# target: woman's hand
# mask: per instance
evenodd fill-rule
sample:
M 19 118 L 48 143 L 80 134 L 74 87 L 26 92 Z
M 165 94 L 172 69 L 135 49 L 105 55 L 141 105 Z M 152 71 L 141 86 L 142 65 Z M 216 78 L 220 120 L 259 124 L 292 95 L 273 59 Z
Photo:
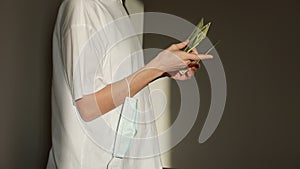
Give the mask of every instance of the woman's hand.
M 211 55 L 206 55 L 198 54 L 197 50 L 195 49 L 190 53 L 185 52 L 180 49 L 182 49 L 187 46 L 187 45 L 189 41 L 187 39 L 186 41 L 176 44 L 171 45 L 170 47 L 163 51 L 158 54 L 156 58 L 155 58 L 146 65 L 147 68 L 157 69 L 157 70 L 170 77 L 177 80 L 186 80 L 191 78 L 194 74 L 196 70 L 200 67 L 199 63 L 195 62 L 196 61 L 204 59 L 210 59 L 214 57 Z M 188 71 L 184 74 L 180 74 L 178 70 L 186 69 L 187 67 Z
M 195 49 L 190 53 L 183 52 L 182 49 L 189 43 L 187 41 L 180 43 L 171 45 L 170 47 L 158 54 L 159 55 L 155 58 L 144 67 L 140 69 L 132 74 L 126 77 L 129 83 L 129 89 L 125 80 L 120 80 L 113 83 L 109 84 L 102 89 L 92 94 L 86 95 L 76 101 L 76 106 L 79 111 L 81 116 L 84 121 L 90 121 L 106 113 L 115 108 L 124 102 L 125 99 L 129 94 L 128 88 L 132 97 L 141 90 L 151 82 L 165 74 L 170 77 L 174 79 L 181 80 L 185 80 L 191 78 L 199 67 L 199 64 L 193 61 L 212 58 L 212 55 L 199 55 Z M 178 71 L 183 69 L 188 67 L 188 71 L 182 76 Z
M 187 80 L 193 77 L 196 71 L 200 68 L 200 64 L 196 62 L 192 62 L 192 63 L 188 65 L 187 72 L 183 74 L 182 74 L 178 71 L 168 72 L 167 75 L 169 77 L 176 80 Z

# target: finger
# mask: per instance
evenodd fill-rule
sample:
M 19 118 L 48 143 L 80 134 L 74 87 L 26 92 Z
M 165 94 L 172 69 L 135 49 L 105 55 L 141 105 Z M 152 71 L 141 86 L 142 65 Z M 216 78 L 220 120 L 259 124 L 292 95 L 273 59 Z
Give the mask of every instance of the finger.
M 198 52 L 196 48 L 193 48 L 192 51 L 192 53 L 197 54 L 198 54 Z
M 191 68 L 189 68 L 187 74 L 188 78 L 192 78 L 190 77 L 194 76 L 195 72 L 196 71 Z
M 180 51 L 179 54 L 181 57 L 181 59 L 186 60 L 200 60 L 201 59 L 197 54 L 182 52 L 184 51 Z
M 192 62 L 187 66 L 189 67 L 198 69 L 200 66 L 201 65 L 197 62 Z
M 181 80 L 179 79 L 183 76 L 179 73 L 177 73 L 171 77 L 174 79 L 179 80 Z
M 186 66 L 188 66 L 193 62 L 191 60 L 188 60 L 184 61 Z
M 177 50 L 182 49 L 187 46 L 187 45 L 189 42 L 188 38 L 187 40 L 186 40 L 183 42 L 171 45 L 169 48 L 171 50 Z
M 190 71 L 191 71 L 195 72 L 199 69 L 195 67 L 191 67 L 187 69 Z
M 199 57 L 198 61 L 199 59 L 202 60 L 211 59 L 214 57 L 212 55 L 204 54 L 198 54 L 197 56 Z
M 195 72 L 200 68 L 192 67 L 191 66 L 191 70 Z

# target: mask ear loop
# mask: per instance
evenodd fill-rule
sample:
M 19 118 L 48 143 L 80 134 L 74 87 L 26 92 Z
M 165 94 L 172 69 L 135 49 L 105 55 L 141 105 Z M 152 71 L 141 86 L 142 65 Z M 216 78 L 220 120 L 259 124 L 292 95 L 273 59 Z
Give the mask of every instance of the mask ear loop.
M 126 84 L 127 82 L 128 93 L 129 97 L 131 97 L 130 88 L 130 84 L 127 78 L 125 78 Z
M 113 148 L 112 157 L 108 163 L 106 169 L 109 169 L 109 166 L 113 159 L 116 157 L 114 153 L 115 153 L 115 146 L 118 132 L 120 120 L 121 120 L 121 116 L 120 114 L 120 118 L 119 118 L 117 127 L 115 136 Z M 130 84 L 127 78 L 125 78 L 125 79 L 127 85 L 128 93 L 128 97 L 131 97 L 130 86 Z

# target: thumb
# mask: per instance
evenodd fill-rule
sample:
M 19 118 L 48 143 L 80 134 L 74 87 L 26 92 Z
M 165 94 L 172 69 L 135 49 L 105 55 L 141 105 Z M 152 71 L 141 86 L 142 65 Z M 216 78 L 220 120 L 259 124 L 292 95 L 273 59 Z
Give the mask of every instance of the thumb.
M 182 49 L 187 46 L 187 45 L 189 42 L 188 38 L 187 40 L 186 40 L 183 42 L 171 45 L 169 49 L 173 50 L 177 50 Z

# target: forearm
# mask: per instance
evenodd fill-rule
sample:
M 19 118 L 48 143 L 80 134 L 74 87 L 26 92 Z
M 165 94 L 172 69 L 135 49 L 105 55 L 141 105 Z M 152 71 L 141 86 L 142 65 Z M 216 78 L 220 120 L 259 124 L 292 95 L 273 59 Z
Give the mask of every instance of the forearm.
M 130 93 L 132 97 L 151 82 L 156 79 L 162 76 L 166 76 L 165 72 L 172 72 L 180 70 L 187 67 L 191 62 L 193 60 L 197 60 L 209 58 L 213 57 L 209 55 L 200 55 L 193 53 L 186 53 L 181 50 L 187 45 L 188 41 L 180 43 L 171 45 L 170 47 L 160 53 L 143 68 L 134 73 L 130 76 L 126 77 L 130 85 Z M 125 79 L 124 79 L 108 85 L 96 93 L 94 94 L 88 95 L 76 101 L 77 107 L 84 121 L 88 121 L 92 120 L 108 112 L 118 106 L 124 102 L 125 97 L 129 95 L 128 86 Z M 179 80 L 185 80 L 192 76 L 191 72 L 196 71 L 194 70 L 185 73 L 189 75 L 180 76 Z
M 126 96 L 129 96 L 128 86 L 126 81 L 127 80 L 123 79 L 108 85 L 96 93 L 95 94 L 84 96 L 81 100 L 76 101 L 78 109 L 84 121 L 90 121 L 108 112 L 118 106 L 124 102 Z M 151 69 L 146 66 L 134 73 L 127 77 L 128 82 L 130 87 L 130 95 L 133 96 L 154 80 L 162 76 L 163 72 L 159 70 L 155 69 Z
M 129 96 L 128 86 L 125 80 L 126 79 L 124 79 L 107 86 L 102 90 L 100 92 L 96 93 L 96 99 L 99 107 L 102 113 L 103 114 L 104 114 L 113 109 L 119 105 L 123 103 L 126 96 Z M 152 69 L 148 69 L 144 67 L 136 72 L 127 77 L 128 82 L 130 87 L 130 95 L 133 96 L 146 86 L 153 80 L 160 76 L 161 76 L 162 72 Z

